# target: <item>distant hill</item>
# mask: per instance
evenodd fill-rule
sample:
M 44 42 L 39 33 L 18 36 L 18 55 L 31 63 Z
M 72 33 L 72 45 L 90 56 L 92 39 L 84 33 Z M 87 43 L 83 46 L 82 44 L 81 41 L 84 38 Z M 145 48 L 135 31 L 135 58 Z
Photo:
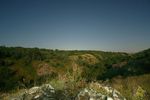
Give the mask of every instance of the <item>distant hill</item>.
M 110 78 L 120 75 L 125 77 L 130 76 L 140 75 L 143 74 L 150 73 L 150 49 L 149 49 L 142 51 L 138 53 L 132 54 L 128 54 L 128 56 L 126 57 L 124 57 L 123 56 L 124 60 L 115 62 L 113 65 L 112 63 L 108 69 L 107 67 L 107 72 L 102 75 L 100 79 L 103 78 L 103 79 Z

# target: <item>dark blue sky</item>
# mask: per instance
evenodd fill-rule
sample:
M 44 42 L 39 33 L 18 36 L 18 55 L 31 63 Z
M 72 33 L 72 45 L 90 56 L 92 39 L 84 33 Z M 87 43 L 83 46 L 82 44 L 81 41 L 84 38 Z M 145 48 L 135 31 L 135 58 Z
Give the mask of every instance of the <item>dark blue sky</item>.
M 120 51 L 133 52 L 142 50 L 150 47 L 150 0 L 0 0 L 0 45 L 12 46 L 35 47 L 45 48 L 60 49 L 67 49 L 90 50 L 97 50 L 116 51 Z

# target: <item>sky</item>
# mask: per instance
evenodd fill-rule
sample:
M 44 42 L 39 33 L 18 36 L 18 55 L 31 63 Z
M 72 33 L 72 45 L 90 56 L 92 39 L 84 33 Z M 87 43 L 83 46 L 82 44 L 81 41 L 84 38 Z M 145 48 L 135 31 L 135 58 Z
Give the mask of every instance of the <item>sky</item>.
M 150 0 L 0 0 L 0 45 L 11 46 L 31 47 L 48 48 L 52 49 L 73 50 L 93 50 L 114 51 L 135 52 L 140 51 L 146 49 L 150 47 Z

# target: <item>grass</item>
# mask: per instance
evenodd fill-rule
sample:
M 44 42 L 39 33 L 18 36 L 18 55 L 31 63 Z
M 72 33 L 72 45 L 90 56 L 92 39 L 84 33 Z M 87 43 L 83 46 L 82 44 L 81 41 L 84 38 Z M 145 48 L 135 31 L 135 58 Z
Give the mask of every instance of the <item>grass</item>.
M 149 87 L 150 79 L 150 74 L 145 74 L 147 75 L 133 76 L 125 78 L 117 77 L 112 79 L 111 82 L 112 87 L 113 87 L 119 91 L 120 91 L 123 96 L 124 96 L 129 100 L 136 100 L 134 99 L 143 100 L 148 100 L 149 97 L 150 99 L 150 85 Z M 140 98 L 142 99 L 139 99 Z

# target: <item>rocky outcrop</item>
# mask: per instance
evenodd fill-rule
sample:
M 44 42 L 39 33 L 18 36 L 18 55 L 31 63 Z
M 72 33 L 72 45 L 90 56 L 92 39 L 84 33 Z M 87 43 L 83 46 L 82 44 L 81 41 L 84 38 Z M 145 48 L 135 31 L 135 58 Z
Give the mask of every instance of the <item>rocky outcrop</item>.
M 117 94 L 119 93 L 115 91 L 117 90 L 110 90 L 114 92 L 112 92 L 107 94 L 107 95 L 100 92 L 98 92 L 92 89 L 90 89 L 86 88 L 82 90 L 78 95 L 76 99 L 77 100 L 127 100 L 119 94 Z
M 32 87 L 32 88 L 19 93 L 12 96 L 9 96 L 8 100 L 126 100 L 118 91 L 110 87 L 104 86 L 100 85 L 102 84 L 96 83 L 91 83 L 88 87 L 83 89 L 73 96 L 67 95 L 69 94 L 68 91 L 64 90 L 56 90 L 49 84 L 44 84 L 41 86 Z
M 107 86 L 104 86 L 96 82 L 97 83 L 91 83 L 88 88 L 85 88 L 81 91 L 80 92 L 77 96 L 76 100 L 126 100 L 119 92 L 111 87 Z
M 24 91 L 9 97 L 8 99 L 11 100 L 54 100 L 54 96 L 55 92 L 54 88 L 49 84 L 45 84 L 39 87 L 32 87 L 31 89 L 27 90 Z

